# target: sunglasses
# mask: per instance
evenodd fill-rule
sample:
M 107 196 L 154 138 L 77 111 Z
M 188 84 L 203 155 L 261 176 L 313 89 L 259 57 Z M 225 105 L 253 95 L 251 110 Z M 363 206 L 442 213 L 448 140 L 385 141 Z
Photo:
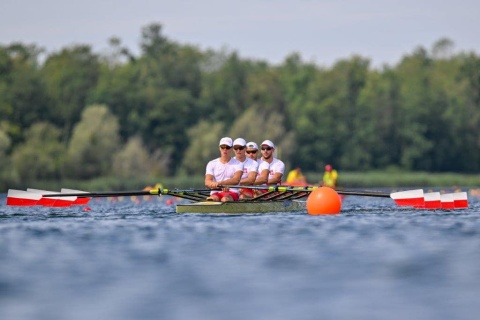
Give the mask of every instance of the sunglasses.
M 224 150 L 228 150 L 232 148 L 229 146 L 223 146 L 225 145 L 219 147 Z
M 270 147 L 265 147 L 260 149 L 263 151 L 270 151 L 273 149 Z
M 257 152 L 257 150 L 253 150 L 249 151 L 246 151 L 247 154 L 256 154 Z
M 245 146 L 234 146 L 234 148 L 233 146 L 234 150 L 244 150 L 245 148 Z

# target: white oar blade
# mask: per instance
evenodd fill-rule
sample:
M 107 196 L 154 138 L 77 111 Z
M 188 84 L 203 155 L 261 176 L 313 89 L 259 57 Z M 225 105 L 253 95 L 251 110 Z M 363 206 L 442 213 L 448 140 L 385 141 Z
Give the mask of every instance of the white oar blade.
M 454 206 L 457 210 L 457 208 L 459 209 L 468 208 L 468 201 L 467 192 L 458 192 L 453 194 Z
M 454 202 L 454 198 L 452 193 L 448 193 L 450 194 L 442 194 L 441 197 L 441 201 L 442 209 L 455 209 Z
M 7 203 L 5 203 L 9 206 L 32 206 L 37 205 L 38 201 L 43 197 L 39 194 L 38 194 L 21 190 L 19 190 L 9 189 L 8 191 L 7 198 Z
M 39 205 L 53 207 L 68 207 L 72 205 L 77 198 L 78 197 L 69 196 L 67 197 L 42 197 L 40 201 L 36 204 Z M 58 192 L 28 188 L 27 191 L 28 192 L 39 194 L 43 196 L 43 195 L 50 194 L 57 194 Z
M 424 198 L 424 193 L 422 189 L 418 189 L 416 190 L 410 190 L 392 193 L 390 196 L 396 203 L 397 205 L 401 206 L 405 206 L 424 207 L 425 203 Z
M 89 197 L 76 197 L 78 198 L 74 201 L 73 205 L 86 205 L 92 199 Z M 87 192 L 78 190 L 63 188 L 61 189 L 61 193 L 67 193 L 65 194 L 74 193 L 89 193 Z
M 439 192 L 431 192 L 429 193 L 425 193 L 424 196 L 425 205 L 424 208 L 427 209 L 438 209 L 442 208 L 441 200 L 441 196 Z

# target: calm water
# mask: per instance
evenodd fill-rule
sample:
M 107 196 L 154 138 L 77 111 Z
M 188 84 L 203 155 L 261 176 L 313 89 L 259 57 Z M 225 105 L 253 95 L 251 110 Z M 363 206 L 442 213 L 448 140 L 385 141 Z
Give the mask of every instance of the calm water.
M 4 193 L 0 198 L 0 319 L 188 319 L 276 319 L 478 319 L 480 312 L 480 199 L 469 196 L 470 209 L 451 211 L 430 211 L 399 209 L 389 198 L 347 197 L 343 203 L 342 214 L 335 216 L 308 216 L 306 212 L 239 216 L 177 215 L 173 206 L 157 199 L 136 203 L 129 200 L 113 203 L 105 199 L 91 202 L 89 212 L 78 208 L 60 209 L 28 207 L 6 207 Z

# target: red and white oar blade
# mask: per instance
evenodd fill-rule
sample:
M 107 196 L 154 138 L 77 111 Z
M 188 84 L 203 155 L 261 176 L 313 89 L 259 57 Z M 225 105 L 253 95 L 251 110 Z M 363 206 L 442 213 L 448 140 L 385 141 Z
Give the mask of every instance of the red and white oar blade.
M 424 207 L 425 203 L 424 198 L 424 194 L 423 189 L 418 189 L 416 190 L 410 190 L 392 193 L 390 196 L 396 203 L 397 205 L 401 206 L 405 206 Z
M 27 188 L 27 192 L 29 192 L 41 195 L 42 197 L 37 203 L 36 205 L 47 206 L 53 206 L 56 200 L 55 198 L 47 198 L 43 197 L 43 194 L 52 193 L 54 193 L 44 190 L 35 189 L 31 188 Z
M 455 209 L 454 202 L 454 198 L 453 193 L 448 193 L 450 194 L 442 194 L 441 197 L 441 201 L 442 209 Z
M 39 205 L 53 207 L 67 207 L 72 205 L 73 203 L 77 198 L 78 197 L 69 196 L 67 197 L 42 197 L 40 201 L 37 204 Z M 27 191 L 33 193 L 39 194 L 43 196 L 43 195 L 50 194 L 57 194 L 58 192 L 28 188 Z
M 35 206 L 42 197 L 40 194 L 38 194 L 21 190 L 10 189 L 8 190 L 7 199 L 7 203 L 5 203 L 9 206 Z
M 442 208 L 441 197 L 440 193 L 438 192 L 431 192 L 429 193 L 425 193 L 424 196 L 425 205 L 424 208 L 427 209 L 438 209 Z
M 458 193 L 453 193 L 454 207 L 459 209 L 464 208 L 468 208 L 468 200 L 467 193 L 465 192 L 456 192 Z
M 77 197 L 77 198 L 73 203 L 73 205 L 86 205 L 92 199 L 89 197 Z M 65 193 L 67 194 L 72 193 L 70 194 L 79 193 L 89 193 L 87 192 L 78 190 L 63 188 L 61 189 L 61 193 Z

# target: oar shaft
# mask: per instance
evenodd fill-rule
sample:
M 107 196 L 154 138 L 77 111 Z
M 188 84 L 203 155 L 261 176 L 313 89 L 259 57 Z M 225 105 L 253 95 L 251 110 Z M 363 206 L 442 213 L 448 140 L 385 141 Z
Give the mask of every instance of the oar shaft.
M 358 191 L 340 190 L 336 190 L 337 193 L 343 195 L 365 196 L 376 197 L 383 197 L 390 198 L 390 194 L 388 193 L 383 193 L 371 191 Z
M 59 193 L 51 194 L 43 194 L 42 197 L 68 197 L 72 196 L 81 197 L 108 197 L 131 196 L 156 195 L 167 195 L 176 196 L 187 195 L 192 193 L 207 192 L 212 190 L 210 189 L 188 189 L 184 190 L 172 189 L 153 189 L 148 191 L 142 190 L 141 191 L 95 192 Z M 311 192 L 319 187 L 315 186 L 284 186 L 280 185 L 260 186 L 249 186 L 227 185 L 219 186 L 219 188 L 242 188 L 260 190 L 266 190 L 272 192 Z M 385 193 L 370 191 L 340 190 L 336 190 L 338 194 L 345 195 L 380 197 L 390 197 L 390 193 Z
M 85 197 L 107 197 L 130 196 L 153 195 L 170 195 L 174 196 L 186 194 L 191 193 L 206 192 L 211 190 L 209 189 L 188 189 L 184 190 L 172 189 L 174 190 L 166 189 L 153 189 L 146 191 L 145 190 L 139 191 L 122 191 L 114 192 L 110 191 L 106 192 L 93 192 L 71 193 L 63 193 L 47 194 L 43 194 L 42 197 L 66 197 L 70 196 Z
M 236 188 L 240 188 L 260 190 L 265 190 L 274 192 L 278 191 L 279 192 L 285 192 L 289 191 L 298 192 L 311 192 L 320 187 L 317 186 L 289 186 L 281 185 L 259 186 L 237 186 L 228 185 L 224 186 L 218 186 L 221 187 Z M 339 194 L 346 195 L 363 196 L 380 197 L 384 197 L 389 198 L 391 193 L 385 193 L 373 191 L 367 191 L 345 190 L 335 190 Z
M 158 195 L 158 189 L 154 189 L 156 190 L 142 191 L 137 191 L 103 192 L 96 192 L 74 193 L 69 193 L 47 194 L 43 194 L 42 197 L 66 197 L 70 196 L 85 197 L 105 197 L 126 196 L 149 195 Z

